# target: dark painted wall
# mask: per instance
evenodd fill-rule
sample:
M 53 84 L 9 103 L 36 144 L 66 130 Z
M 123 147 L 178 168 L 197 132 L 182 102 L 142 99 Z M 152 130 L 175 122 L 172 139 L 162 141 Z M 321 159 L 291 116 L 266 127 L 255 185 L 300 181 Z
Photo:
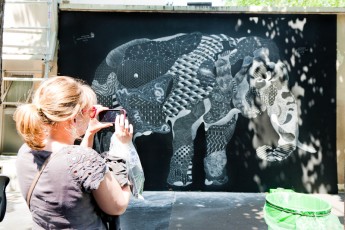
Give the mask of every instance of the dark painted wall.
M 336 15 L 275 15 L 171 13 L 137 13 L 69 12 L 61 11 L 60 15 L 59 28 L 58 74 L 72 76 L 84 79 L 97 90 L 105 86 L 110 86 L 108 94 L 99 95 L 100 103 L 113 108 L 118 103 L 129 111 L 129 117 L 136 126 L 136 131 L 154 130 L 153 134 L 146 136 L 137 136 L 135 142 L 145 173 L 145 190 L 195 190 L 256 192 L 278 187 L 291 188 L 299 192 L 337 192 L 336 147 L 336 67 Z M 251 79 L 259 79 L 248 69 L 254 66 L 254 60 L 259 63 L 258 74 L 267 78 L 266 72 L 277 73 L 267 67 L 273 63 L 288 71 L 284 74 L 279 72 L 281 78 L 267 91 L 260 93 L 272 99 L 277 93 L 285 96 L 279 85 L 293 94 L 294 98 L 293 108 L 287 110 L 281 101 L 275 108 L 286 109 L 287 113 L 297 113 L 298 128 L 293 133 L 299 141 L 315 149 L 315 154 L 289 145 L 278 145 L 278 135 L 274 130 L 269 119 L 275 112 L 268 114 L 266 110 L 256 118 L 247 118 L 243 112 L 232 116 L 225 124 L 212 126 L 208 135 L 205 129 L 205 120 L 209 117 L 209 123 L 221 120 L 230 110 L 238 108 L 235 104 L 236 94 L 244 94 L 243 103 L 250 96 L 259 95 L 259 90 L 251 95 L 238 85 L 253 87 Z M 175 65 L 185 68 L 187 64 L 176 64 L 182 57 L 198 50 L 203 42 L 211 36 L 216 36 L 218 40 L 223 39 L 221 49 L 217 51 L 211 51 L 213 44 L 205 43 L 212 56 L 200 65 L 192 63 L 204 94 L 195 103 L 187 99 L 188 105 L 176 112 L 192 110 L 193 117 L 187 116 L 181 118 L 174 114 L 169 116 L 166 108 L 178 88 L 178 74 L 170 69 Z M 219 78 L 224 76 L 226 71 L 219 68 L 219 54 L 224 56 L 235 49 L 239 50 L 233 59 L 237 63 L 230 63 L 231 71 L 225 78 L 230 80 L 228 91 L 222 90 Z M 196 122 L 206 110 L 204 99 L 210 100 L 211 110 L 201 123 Z M 149 96 L 161 92 L 152 90 L 158 82 L 163 93 L 162 102 Z M 272 145 L 274 151 L 262 153 L 256 154 L 256 149 L 263 145 Z M 123 48 L 119 46 L 142 37 L 148 40 L 133 42 Z M 250 57 L 249 67 L 244 69 L 244 57 Z M 134 113 L 138 108 L 141 119 L 145 124 L 139 122 Z M 113 73 L 117 76 L 107 85 L 106 80 Z M 263 59 L 263 50 L 269 50 L 268 60 Z M 225 150 L 225 157 L 210 153 Z M 145 117 L 151 108 L 154 112 L 150 119 Z M 115 54 L 110 55 L 107 66 L 105 60 L 112 49 Z M 224 147 L 215 144 L 218 140 L 222 142 L 227 141 Z M 106 96 L 114 89 L 116 97 Z M 181 148 L 185 146 L 190 146 L 182 155 Z M 165 117 L 170 117 L 174 122 L 165 122 Z M 151 65 L 144 61 L 145 56 L 151 60 Z M 104 143 L 96 148 L 106 150 Z M 241 75 L 236 75 L 241 69 L 246 71 Z M 127 89 L 126 93 L 120 93 L 115 90 L 122 90 Z M 216 95 L 221 95 L 222 99 L 217 102 Z M 190 135 L 193 131 L 197 133 L 194 139 Z M 107 143 L 104 133 L 100 135 Z M 188 165 L 187 158 L 191 160 L 192 165 Z M 251 40 L 253 35 L 260 40 Z M 213 167 L 222 172 L 213 172 Z M 185 33 L 185 37 L 175 35 Z M 240 45 L 240 41 L 245 41 L 245 45 Z M 189 86 L 186 91 L 194 91 Z M 149 121 L 157 123 L 150 126 Z M 158 49 L 152 52 L 152 46 Z M 280 134 L 287 133 L 280 129 Z M 218 167 L 226 162 L 225 167 Z M 167 124 L 169 128 L 161 129 Z M 186 135 L 183 139 L 178 135 Z M 168 36 L 176 37 L 162 39 Z M 207 163 L 212 169 L 206 167 Z

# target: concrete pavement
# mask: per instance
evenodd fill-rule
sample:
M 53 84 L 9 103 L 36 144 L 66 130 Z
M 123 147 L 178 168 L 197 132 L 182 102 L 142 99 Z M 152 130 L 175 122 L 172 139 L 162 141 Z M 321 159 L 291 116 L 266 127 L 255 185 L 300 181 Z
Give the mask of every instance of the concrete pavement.
M 0 224 L 0 230 L 26 230 L 31 229 L 31 215 L 23 197 L 22 196 L 18 191 L 8 191 L 6 192 L 7 200 L 7 206 L 6 213 L 4 219 Z
M 150 191 L 144 192 L 145 201 L 132 199 L 126 212 L 121 219 L 121 225 L 123 230 L 146 230 L 160 229 L 174 230 L 215 229 L 220 230 L 225 229 L 244 230 L 246 229 L 255 230 L 268 229 L 264 221 L 262 211 L 265 201 L 265 193 L 240 193 L 218 192 L 182 192 L 164 191 L 160 192 Z M 18 191 L 7 191 L 7 211 L 4 219 L 0 224 L 0 230 L 24 230 L 31 229 L 31 216 L 24 200 Z M 332 204 L 332 213 L 339 217 L 340 222 L 344 225 L 344 193 L 335 195 L 323 194 L 312 194 Z
M 186 192 L 164 191 L 144 191 L 144 200 L 131 199 L 130 205 L 125 213 L 121 218 L 121 226 L 123 230 L 152 230 L 156 229 L 163 230 L 199 230 L 208 229 L 226 230 L 230 229 L 237 230 L 256 230 L 267 229 L 263 214 L 263 209 L 265 202 L 265 193 L 242 193 L 220 192 Z M 15 157 L 0 156 L 0 166 L 2 173 L 10 177 L 11 181 L 6 190 L 7 200 L 7 210 L 4 219 L 0 224 L 0 230 L 24 230 L 31 229 L 32 224 L 31 215 L 24 199 L 19 191 L 14 165 Z M 344 192 L 337 194 L 310 194 L 326 201 L 332 205 L 332 214 L 336 215 L 342 224 L 344 224 Z

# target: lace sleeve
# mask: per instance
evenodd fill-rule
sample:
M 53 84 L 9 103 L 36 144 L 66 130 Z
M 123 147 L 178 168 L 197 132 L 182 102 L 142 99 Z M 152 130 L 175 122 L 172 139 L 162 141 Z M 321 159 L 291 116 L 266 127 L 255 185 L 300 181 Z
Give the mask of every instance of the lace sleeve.
M 105 161 L 97 152 L 92 149 L 79 146 L 74 146 L 69 150 L 66 155 L 67 161 L 69 168 L 69 172 L 72 176 L 75 181 L 79 184 L 84 191 L 89 192 L 98 188 L 101 181 L 102 181 L 107 170 L 107 165 L 106 167 Z
M 109 170 L 115 178 L 119 183 L 121 187 L 125 186 L 126 185 L 131 185 L 131 184 L 128 178 L 128 172 L 127 165 L 125 160 L 119 157 L 107 155 L 105 158 L 107 166 L 108 166 Z

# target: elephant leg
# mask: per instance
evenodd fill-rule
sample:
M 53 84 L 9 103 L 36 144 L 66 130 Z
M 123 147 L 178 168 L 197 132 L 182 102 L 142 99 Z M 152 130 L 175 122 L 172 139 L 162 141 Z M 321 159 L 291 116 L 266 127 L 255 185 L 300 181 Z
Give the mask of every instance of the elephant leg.
M 224 125 L 218 126 L 212 126 L 208 129 L 206 133 L 207 153 L 206 157 L 204 159 L 205 181 L 205 185 L 222 185 L 228 182 L 228 178 L 226 168 L 227 159 L 226 152 L 226 147 L 229 141 L 232 137 L 234 132 L 237 119 L 237 114 L 231 120 Z
M 167 181 L 169 185 L 180 186 L 186 186 L 192 183 L 192 162 L 194 154 L 194 148 L 192 134 L 191 129 L 191 125 L 195 122 L 196 118 L 193 113 L 190 113 L 185 116 L 178 118 L 173 124 L 173 143 L 172 141 L 173 149 L 173 155 L 170 162 L 170 169 Z
M 205 178 L 205 185 L 221 185 L 225 184 L 228 180 L 228 177 L 226 171 L 226 167 L 227 160 L 226 153 L 225 149 L 222 150 L 213 152 L 205 157 L 204 160 Z
M 183 145 L 175 151 L 171 160 L 170 165 L 170 170 L 167 182 L 171 185 L 178 186 L 186 186 L 192 183 L 192 159 L 194 154 L 193 150 L 193 146 L 189 145 Z

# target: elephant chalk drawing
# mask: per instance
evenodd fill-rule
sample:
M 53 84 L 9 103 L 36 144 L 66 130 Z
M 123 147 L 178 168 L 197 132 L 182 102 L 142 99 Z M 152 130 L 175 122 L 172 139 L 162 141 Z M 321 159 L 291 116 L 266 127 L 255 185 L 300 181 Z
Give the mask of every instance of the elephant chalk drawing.
M 224 185 L 228 180 L 226 169 L 227 160 L 226 151 L 226 146 L 233 136 L 239 114 L 248 118 L 254 118 L 266 110 L 272 126 L 279 136 L 278 144 L 276 148 L 265 145 L 256 149 L 257 157 L 269 161 L 281 161 L 288 157 L 297 147 L 309 152 L 315 152 L 314 148 L 301 144 L 298 140 L 298 122 L 297 105 L 294 97 L 288 88 L 288 72 L 286 67 L 279 57 L 278 48 L 272 40 L 253 36 L 249 37 L 235 38 L 222 34 L 209 35 L 196 32 L 187 34 L 178 34 L 153 40 L 147 39 L 136 39 L 117 47 L 109 52 L 104 60 L 97 69 L 92 85 L 98 96 L 100 103 L 113 108 L 122 107 L 126 109 L 129 117 L 135 128 L 134 138 L 144 135 L 149 135 L 154 132 L 163 134 L 172 132 L 173 136 L 172 144 L 173 151 L 167 183 L 174 186 L 187 186 L 193 182 L 192 167 L 192 161 L 194 154 L 193 141 L 200 125 L 204 123 L 206 139 L 206 155 L 204 159 L 205 185 Z

